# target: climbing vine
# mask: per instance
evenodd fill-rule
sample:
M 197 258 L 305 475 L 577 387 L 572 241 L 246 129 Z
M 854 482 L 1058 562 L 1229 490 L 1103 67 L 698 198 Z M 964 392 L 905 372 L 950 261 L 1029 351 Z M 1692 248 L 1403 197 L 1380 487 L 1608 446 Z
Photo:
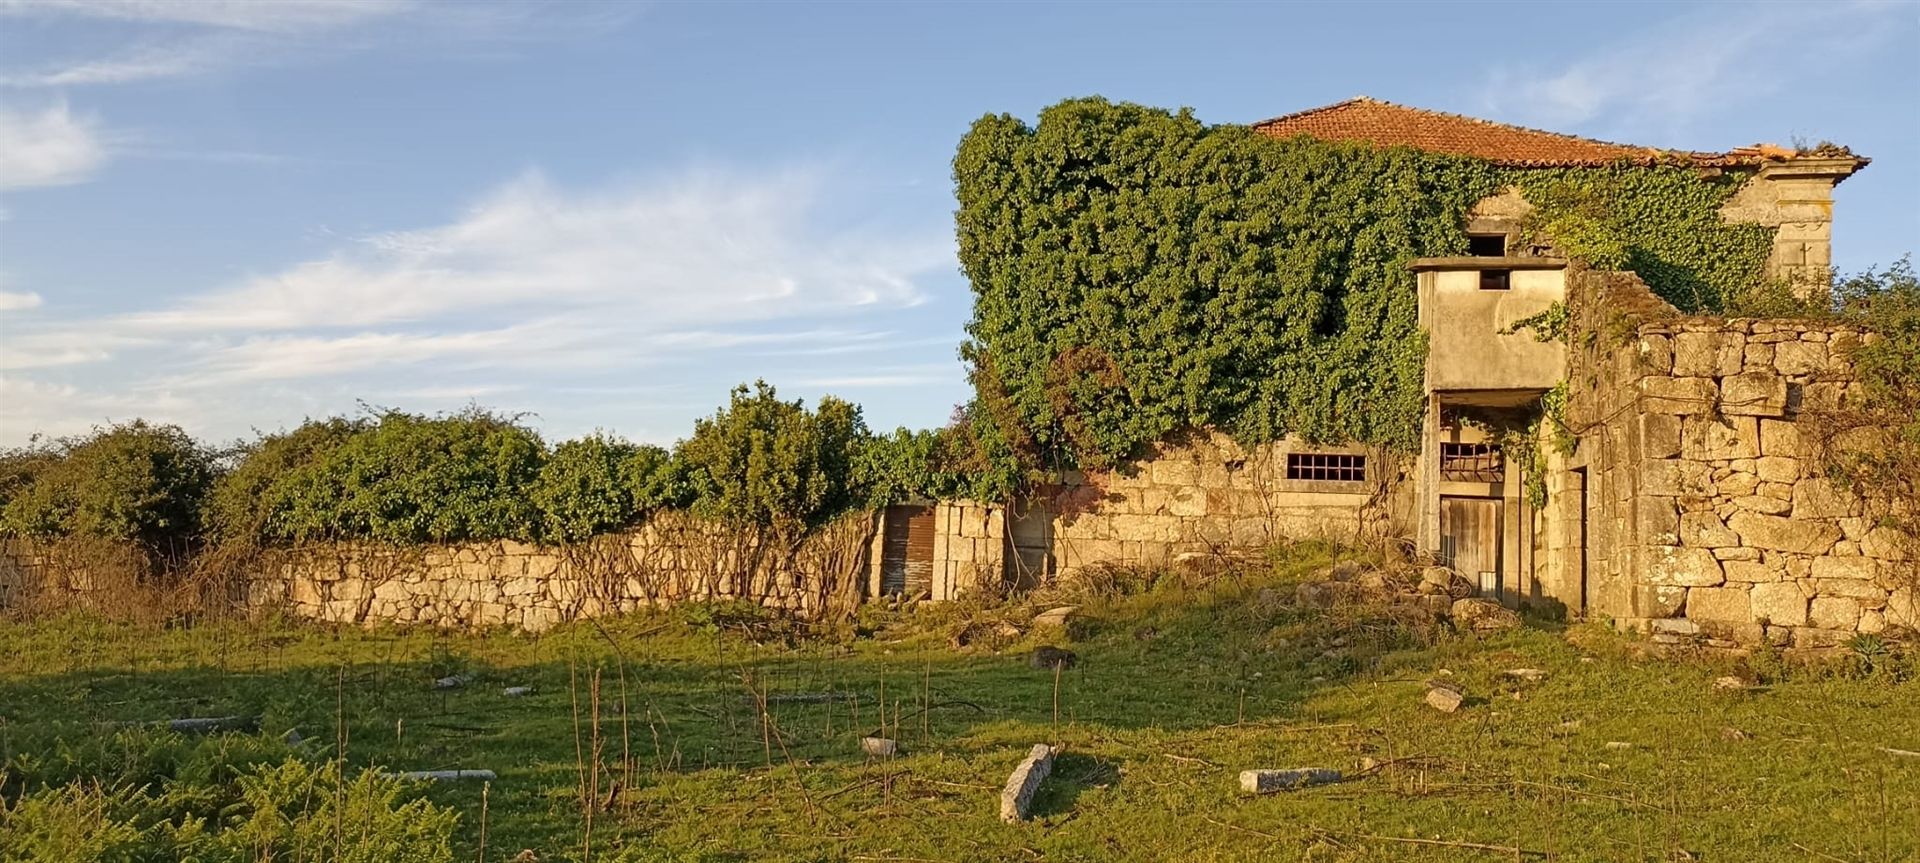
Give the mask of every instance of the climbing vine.
M 1204 124 L 1190 114 L 1090 98 L 1064 101 L 1043 111 L 1034 126 L 1005 114 L 982 117 L 962 140 L 954 162 L 960 258 L 976 298 L 963 355 L 974 368 L 976 424 L 1000 444 L 994 476 L 1014 478 L 1067 467 L 1105 467 L 1126 461 L 1172 431 L 1201 425 L 1222 428 L 1249 445 L 1294 434 L 1311 441 L 1353 441 L 1411 452 L 1418 437 L 1425 353 L 1410 261 L 1465 252 L 1464 222 L 1471 206 L 1507 187 L 1518 187 L 1535 208 L 1530 231 L 1601 267 L 1636 269 L 1655 290 L 1688 310 L 1712 309 L 1739 284 L 1756 276 L 1771 244 L 1769 228 L 1721 224 L 1718 209 L 1740 184 L 1737 176 L 1707 177 L 1684 165 L 1519 171 L 1460 156 L 1301 138 L 1280 141 L 1242 126 Z M 1563 335 L 1565 309 L 1525 324 L 1545 338 Z

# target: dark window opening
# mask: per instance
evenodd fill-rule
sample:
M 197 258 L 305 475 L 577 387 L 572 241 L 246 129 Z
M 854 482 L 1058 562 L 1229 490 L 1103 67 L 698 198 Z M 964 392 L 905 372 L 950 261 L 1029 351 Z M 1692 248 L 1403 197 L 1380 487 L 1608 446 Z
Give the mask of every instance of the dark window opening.
M 1498 446 L 1491 444 L 1442 443 L 1440 470 L 1443 480 L 1493 483 L 1502 481 L 1504 475 L 1502 454 Z
M 1479 286 L 1481 290 L 1495 290 L 1504 291 L 1510 289 L 1510 272 L 1505 270 L 1481 270 L 1480 275 L 1480 282 Z
M 1506 253 L 1506 236 L 1502 234 L 1469 235 L 1469 255 L 1477 257 L 1504 257 Z
M 1303 480 L 1357 482 L 1365 480 L 1365 456 L 1352 454 L 1289 453 L 1287 457 L 1286 474 L 1288 480 Z

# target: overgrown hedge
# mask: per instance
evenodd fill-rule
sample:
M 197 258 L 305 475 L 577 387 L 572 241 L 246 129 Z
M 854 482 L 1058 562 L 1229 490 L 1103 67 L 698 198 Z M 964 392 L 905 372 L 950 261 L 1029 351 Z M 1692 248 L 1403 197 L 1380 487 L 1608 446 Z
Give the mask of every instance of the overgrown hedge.
M 1064 101 L 1043 111 L 1034 126 L 1008 115 L 982 117 L 963 138 L 954 162 L 960 256 L 976 299 L 963 354 L 972 366 L 978 418 L 989 425 L 1000 485 L 1016 486 L 1037 469 L 1114 465 L 1176 429 L 1211 425 L 1253 444 L 1295 433 L 1311 440 L 1358 441 L 1409 451 L 1418 439 L 1424 350 L 1410 260 L 1465 252 L 1465 213 L 1478 201 L 1514 185 L 1536 206 L 1535 224 L 1546 236 L 1603 267 L 1633 267 L 1658 292 L 1686 310 L 1713 311 L 1728 293 L 1759 278 L 1771 239 L 1770 228 L 1722 224 L 1717 211 L 1743 178 L 1707 177 L 1684 165 L 1516 171 L 1466 157 L 1304 138 L 1277 140 L 1244 126 L 1203 124 L 1185 110 L 1179 113 L 1094 98 Z
M 47 539 L 80 535 L 187 551 L 215 544 L 261 547 L 348 540 L 404 545 L 504 539 L 563 544 L 635 526 L 662 508 L 688 508 L 720 521 L 748 527 L 813 528 L 859 506 L 881 503 L 919 492 L 918 464 L 895 460 L 893 439 L 870 435 L 856 405 L 828 396 L 816 407 L 780 399 L 773 387 L 758 383 L 733 390 L 729 403 L 704 420 L 673 451 L 598 434 L 549 446 L 515 418 L 475 409 L 437 417 L 389 411 L 369 417 L 314 420 L 216 455 L 177 427 L 136 422 L 0 455 L 0 534 Z

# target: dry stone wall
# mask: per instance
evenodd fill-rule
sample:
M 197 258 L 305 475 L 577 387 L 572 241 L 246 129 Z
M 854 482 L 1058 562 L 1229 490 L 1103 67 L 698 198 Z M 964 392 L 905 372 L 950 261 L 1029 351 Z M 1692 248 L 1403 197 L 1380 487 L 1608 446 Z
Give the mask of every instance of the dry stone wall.
M 537 631 L 567 620 L 697 600 L 739 599 L 812 616 L 848 609 L 859 601 L 871 570 L 875 519 L 869 512 L 850 516 L 800 540 L 771 532 L 730 530 L 683 514 L 669 512 L 634 532 L 598 537 L 588 543 L 560 548 L 505 541 L 419 548 L 330 546 L 279 553 L 252 582 L 248 605 L 255 610 L 285 609 L 298 616 L 343 623 L 383 621 L 465 627 L 508 626 Z
M 1675 317 L 1636 324 L 1624 345 L 1589 350 L 1584 362 L 1576 361 L 1569 419 L 1580 437 L 1589 496 L 1588 575 L 1595 583 L 1594 610 L 1642 623 L 1664 641 L 1691 638 L 1815 647 L 1835 645 L 1856 633 L 1920 628 L 1915 561 L 1908 559 L 1904 538 L 1868 518 L 1861 501 L 1825 478 L 1798 421 L 1807 412 L 1838 407 L 1856 391 L 1850 355 L 1864 335 L 1843 325 L 1789 321 Z
M 1185 555 L 1210 555 L 1232 550 L 1257 549 L 1286 538 L 1400 534 L 1410 500 L 1398 460 L 1383 452 L 1356 447 L 1313 447 L 1290 439 L 1246 450 L 1221 433 L 1203 432 L 1161 444 L 1151 456 L 1125 469 L 1091 474 L 1069 474 L 1066 483 L 1044 489 L 1034 502 L 1052 516 L 1047 541 L 1060 576 L 1070 576 L 1074 570 L 1098 563 L 1170 565 Z M 1365 482 L 1287 479 L 1288 453 L 1348 453 L 1366 458 Z

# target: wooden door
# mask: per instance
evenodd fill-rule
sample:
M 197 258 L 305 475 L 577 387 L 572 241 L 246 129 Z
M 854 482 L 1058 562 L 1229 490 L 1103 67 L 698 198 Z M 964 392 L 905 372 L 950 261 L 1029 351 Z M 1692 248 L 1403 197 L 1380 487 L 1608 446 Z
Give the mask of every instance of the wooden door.
M 1441 506 L 1441 562 L 1476 584 L 1483 595 L 1499 597 L 1502 590 L 1500 562 L 1502 503 L 1499 499 L 1459 497 L 1441 497 Z
M 930 596 L 933 569 L 934 523 L 932 506 L 897 505 L 888 507 L 885 518 L 885 532 L 881 585 L 882 595 L 905 595 L 911 597 Z

